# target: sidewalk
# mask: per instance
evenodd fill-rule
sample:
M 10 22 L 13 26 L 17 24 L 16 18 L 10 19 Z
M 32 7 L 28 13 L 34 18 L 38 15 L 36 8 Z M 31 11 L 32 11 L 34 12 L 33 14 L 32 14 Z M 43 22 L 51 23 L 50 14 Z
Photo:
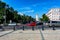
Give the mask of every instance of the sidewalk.
M 60 40 L 60 30 L 43 30 L 45 31 L 39 30 L 33 30 L 35 31 L 29 30 L 23 30 L 25 31 L 21 30 L 16 30 L 18 31 L 15 31 L 11 33 L 4 36 L 0 37 L 0 40 Z M 7 32 L 2 32 L 2 33 L 6 33 Z M 1 33 L 0 33 L 0 34 L 1 34 Z
M 13 30 L 8 30 L 10 31 L 0 31 L 0 37 L 1 37 L 8 34 L 13 32 Z
M 24 31 L 20 30 L 16 30 L 18 31 L 14 31 L 13 33 L 6 35 L 2 37 L 0 37 L 0 40 L 41 40 L 41 36 L 39 30 L 31 31 L 33 30 L 26 30 Z
M 41 31 L 43 35 L 44 40 L 60 40 L 60 30 L 46 30 L 42 31 L 41 29 Z

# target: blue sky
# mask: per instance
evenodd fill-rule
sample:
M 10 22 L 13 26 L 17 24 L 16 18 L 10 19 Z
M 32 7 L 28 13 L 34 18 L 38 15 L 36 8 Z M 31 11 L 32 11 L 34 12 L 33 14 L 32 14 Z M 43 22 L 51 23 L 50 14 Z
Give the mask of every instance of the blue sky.
M 35 15 L 38 14 L 40 18 L 42 15 L 42 14 L 46 13 L 45 14 L 52 8 L 60 8 L 60 0 L 3 0 L 1 1 L 8 3 L 6 4 L 10 4 L 8 5 L 12 7 L 16 10 L 21 14 L 23 13 L 23 14 L 31 16 L 35 18 Z

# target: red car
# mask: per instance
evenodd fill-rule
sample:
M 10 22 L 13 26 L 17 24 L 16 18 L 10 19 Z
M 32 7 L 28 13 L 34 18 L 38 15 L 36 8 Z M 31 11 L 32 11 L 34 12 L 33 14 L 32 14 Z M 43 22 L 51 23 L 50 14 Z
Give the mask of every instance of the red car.
M 27 24 L 25 25 L 27 26 L 36 26 L 36 22 L 32 22 Z
M 43 25 L 43 23 L 41 22 L 32 22 L 25 25 L 28 26 L 34 26 Z

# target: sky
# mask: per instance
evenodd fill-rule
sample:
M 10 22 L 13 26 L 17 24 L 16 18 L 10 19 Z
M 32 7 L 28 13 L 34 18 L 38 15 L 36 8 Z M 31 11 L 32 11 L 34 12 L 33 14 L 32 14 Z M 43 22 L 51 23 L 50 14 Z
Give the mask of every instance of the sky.
M 23 14 L 31 16 L 32 16 L 34 19 L 37 13 L 39 17 L 42 17 L 43 14 L 47 14 L 48 13 L 50 9 L 55 8 L 60 8 L 60 0 L 2 0 L 2 1 L 7 3 L 8 5 L 12 7 L 19 12 L 17 13 L 19 14 Z

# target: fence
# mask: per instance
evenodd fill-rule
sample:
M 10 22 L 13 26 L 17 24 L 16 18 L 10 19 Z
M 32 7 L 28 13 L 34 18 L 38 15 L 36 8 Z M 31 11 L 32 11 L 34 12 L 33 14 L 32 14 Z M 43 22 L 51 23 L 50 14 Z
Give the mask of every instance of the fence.
M 54 26 L 50 28 L 51 27 L 46 26 L 48 27 L 42 25 L 36 26 L 29 26 L 21 25 L 17 25 L 15 26 L 0 26 L 0 29 L 5 30 L 35 30 L 39 29 L 46 30 L 53 29 L 51 30 L 60 29 L 56 27 L 54 27 Z

